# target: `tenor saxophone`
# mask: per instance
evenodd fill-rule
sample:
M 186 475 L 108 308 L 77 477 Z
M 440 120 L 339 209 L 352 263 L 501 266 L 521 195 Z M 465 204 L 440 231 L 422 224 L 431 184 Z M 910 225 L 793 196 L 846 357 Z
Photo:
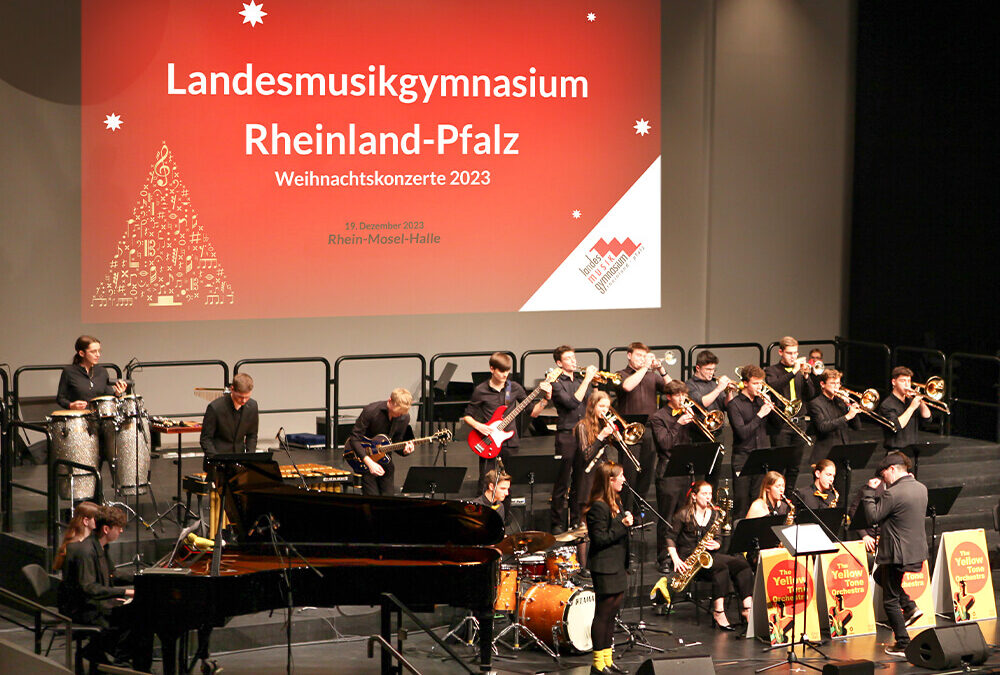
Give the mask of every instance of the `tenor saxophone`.
M 707 550 L 707 544 L 718 534 L 725 518 L 719 508 L 713 505 L 714 519 L 708 530 L 692 552 L 684 561 L 688 569 L 684 572 L 675 572 L 670 576 L 669 586 L 670 590 L 676 593 L 682 592 L 688 585 L 698 571 L 711 568 L 714 562 L 713 557 Z

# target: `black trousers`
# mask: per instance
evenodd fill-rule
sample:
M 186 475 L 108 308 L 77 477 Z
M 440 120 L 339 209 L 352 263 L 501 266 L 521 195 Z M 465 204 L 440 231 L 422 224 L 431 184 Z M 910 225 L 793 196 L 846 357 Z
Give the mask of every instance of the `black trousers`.
M 376 476 L 370 473 L 366 473 L 361 477 L 362 494 L 366 496 L 393 496 L 394 492 L 394 462 L 389 461 L 388 466 L 384 466 L 385 472 L 383 476 Z
M 804 458 L 811 458 L 811 452 L 807 453 L 808 447 L 800 437 L 783 423 L 781 429 L 769 436 L 772 447 L 794 446 L 795 450 L 793 463 L 784 474 L 786 485 L 786 495 L 795 489 L 797 481 Z
M 559 471 L 553 486 L 550 511 L 551 529 L 564 528 L 580 521 L 580 503 L 586 501 L 587 495 L 580 497 L 579 489 L 582 460 L 575 435 L 571 429 L 566 431 L 557 431 L 555 438 L 555 453 L 561 456 Z M 569 521 L 567 521 L 567 509 L 569 513 Z
M 888 622 L 893 631 L 897 643 L 903 645 L 908 644 L 910 640 L 905 624 L 904 615 L 912 613 L 916 609 L 916 605 L 906 592 L 902 585 L 904 570 L 902 565 L 881 564 L 874 574 L 874 581 L 882 588 L 883 596 L 883 604 Z
M 596 595 L 595 611 L 591 630 L 593 647 L 593 651 L 600 651 L 612 647 L 614 629 L 615 627 L 614 618 L 621 609 L 624 603 L 624 592 L 615 594 L 600 594 Z
M 657 455 L 651 430 L 647 429 L 638 444 L 628 446 L 629 452 L 640 462 L 640 470 L 636 471 L 634 464 L 619 449 L 619 459 L 618 463 L 622 465 L 626 481 L 636 492 L 645 497 L 648 492 L 653 481 L 656 468 L 656 459 Z M 636 514 L 634 495 L 626 487 L 621 494 L 623 510 Z
M 751 502 L 758 497 L 760 488 L 763 483 L 763 474 L 758 473 L 750 476 L 736 476 L 741 471 L 746 461 L 747 455 L 743 455 L 734 456 L 732 466 L 732 480 L 734 505 L 733 510 L 733 521 L 745 518 Z
M 716 552 L 711 552 L 713 559 L 712 568 L 700 570 L 696 576 L 701 579 L 710 579 L 713 587 L 712 592 L 713 599 L 723 598 L 734 590 L 741 601 L 753 594 L 753 573 L 748 562 L 742 556 L 723 554 Z

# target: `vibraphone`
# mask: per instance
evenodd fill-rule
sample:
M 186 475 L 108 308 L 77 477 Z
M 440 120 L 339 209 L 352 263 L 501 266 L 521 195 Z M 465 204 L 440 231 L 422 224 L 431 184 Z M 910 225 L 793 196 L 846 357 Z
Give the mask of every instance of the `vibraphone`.
M 283 481 L 299 484 L 304 480 L 305 484 L 311 489 L 323 491 L 340 492 L 345 488 L 360 487 L 360 476 L 348 470 L 337 468 L 332 466 L 313 463 L 297 464 L 298 473 L 295 466 L 289 465 L 280 465 L 280 469 Z M 203 498 L 209 491 L 206 472 L 186 475 L 183 480 L 183 489 L 187 494 L 187 507 L 190 511 L 192 495 L 198 498 L 198 512 L 201 512 Z

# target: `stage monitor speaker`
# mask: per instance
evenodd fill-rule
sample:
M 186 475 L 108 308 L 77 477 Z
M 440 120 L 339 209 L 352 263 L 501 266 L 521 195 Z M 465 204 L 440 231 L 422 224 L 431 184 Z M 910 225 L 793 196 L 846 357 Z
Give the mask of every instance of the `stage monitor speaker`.
M 974 623 L 926 629 L 913 638 L 905 651 L 907 661 L 913 665 L 939 670 L 960 667 L 966 665 L 980 665 L 988 659 L 989 651 L 979 626 Z
M 825 664 L 822 671 L 822 675 L 874 675 L 874 662 L 869 660 L 843 660 Z
M 648 659 L 642 663 L 636 671 L 636 675 L 665 675 L 669 674 L 698 675 L 716 675 L 712 659 L 708 656 L 697 657 L 683 658 L 671 657 L 652 659 Z

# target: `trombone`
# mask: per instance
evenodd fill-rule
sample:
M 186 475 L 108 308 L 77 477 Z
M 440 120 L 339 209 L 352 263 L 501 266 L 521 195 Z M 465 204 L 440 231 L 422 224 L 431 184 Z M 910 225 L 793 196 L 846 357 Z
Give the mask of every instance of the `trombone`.
M 764 380 L 763 385 L 766 390 L 780 402 L 784 410 L 784 415 L 789 418 L 798 416 L 801 411 L 802 405 L 802 400 L 798 399 L 790 400 L 782 395 Z M 742 374 L 741 370 L 738 366 L 735 370 L 737 377 L 742 380 Z M 740 382 L 740 389 L 742 389 L 742 382 Z
M 597 371 L 592 378 L 592 382 L 600 384 L 610 383 L 616 386 L 620 385 L 622 380 L 620 374 L 616 372 L 602 371 Z M 585 377 L 586 369 L 578 369 L 574 372 Z
M 689 396 L 685 395 L 681 405 L 692 415 L 695 424 L 710 441 L 716 442 L 715 433 L 724 426 L 725 419 L 724 414 L 718 410 L 708 411 Z M 695 412 L 696 411 L 700 412 L 703 419 Z
M 636 471 L 641 471 L 640 463 L 634 455 L 629 451 L 627 446 L 636 444 L 640 442 L 645 430 L 642 424 L 638 423 L 628 423 L 612 408 L 609 409 L 603 416 L 608 425 L 612 428 L 612 435 L 617 442 L 621 451 L 635 467 Z M 617 427 L 620 423 L 622 430 Z
M 866 389 L 862 394 L 851 390 L 844 387 L 840 387 L 836 394 L 840 398 L 849 406 L 856 403 L 859 407 L 861 412 L 865 414 L 880 424 L 895 432 L 896 428 L 893 422 L 875 411 L 881 397 L 876 390 L 872 388 Z
M 792 415 L 787 413 L 787 408 L 783 410 L 774 405 L 771 401 L 766 391 L 761 391 L 760 394 L 768 403 L 771 403 L 774 413 L 787 425 L 810 447 L 814 445 L 814 440 L 792 421 Z M 801 409 L 801 401 L 797 400 L 793 402 L 799 404 L 797 409 Z M 775 391 L 770 386 L 765 383 L 765 387 L 770 390 Z M 781 400 L 787 400 L 782 397 L 778 395 Z
M 924 403 L 933 408 L 950 415 L 950 407 L 942 400 L 945 394 L 945 382 L 940 376 L 933 376 L 924 383 L 911 383 L 911 392 L 924 396 Z

